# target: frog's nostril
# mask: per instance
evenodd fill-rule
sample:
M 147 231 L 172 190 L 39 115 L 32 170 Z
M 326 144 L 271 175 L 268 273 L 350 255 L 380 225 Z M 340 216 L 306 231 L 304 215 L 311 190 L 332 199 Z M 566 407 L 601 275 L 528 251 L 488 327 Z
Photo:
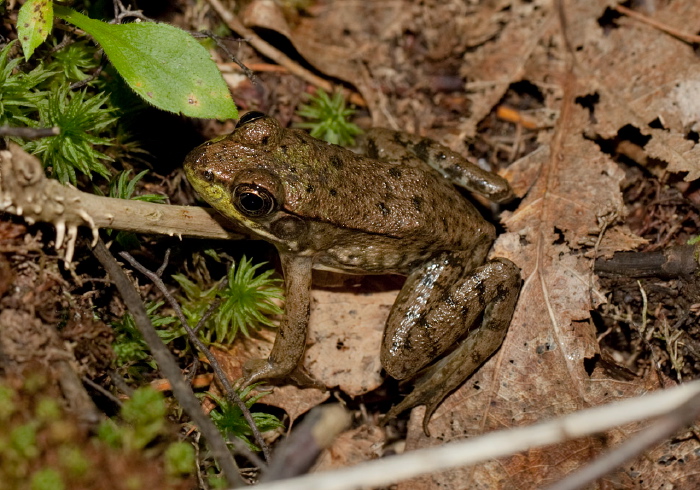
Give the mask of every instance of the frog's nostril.
M 211 182 L 214 180 L 214 173 L 210 170 L 205 170 L 202 174 L 203 177 L 206 181 Z

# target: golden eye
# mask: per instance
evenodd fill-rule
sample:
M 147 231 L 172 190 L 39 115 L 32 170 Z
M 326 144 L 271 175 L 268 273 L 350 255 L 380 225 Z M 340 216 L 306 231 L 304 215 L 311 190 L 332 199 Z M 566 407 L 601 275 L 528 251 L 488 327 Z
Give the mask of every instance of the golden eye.
M 235 187 L 233 191 L 233 202 L 235 207 L 243 214 L 250 217 L 260 217 L 265 216 L 273 212 L 277 208 L 277 203 L 273 195 L 266 189 L 260 186 L 252 184 L 240 184 Z

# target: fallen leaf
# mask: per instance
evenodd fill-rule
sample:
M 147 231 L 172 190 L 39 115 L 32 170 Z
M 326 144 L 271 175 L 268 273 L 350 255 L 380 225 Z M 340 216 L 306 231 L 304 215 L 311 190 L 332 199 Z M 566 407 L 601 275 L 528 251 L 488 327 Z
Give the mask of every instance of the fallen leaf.
M 306 351 L 306 364 L 311 375 L 330 387 L 337 386 L 349 396 L 358 396 L 375 389 L 384 381 L 380 375 L 381 367 L 379 355 L 384 326 L 398 291 L 394 290 L 370 292 L 366 288 L 358 289 L 352 291 L 316 290 L 311 294 L 313 298 L 309 337 L 312 344 Z
M 386 441 L 386 435 L 384 431 L 377 426 L 362 425 L 362 426 L 345 432 L 338 436 L 330 447 L 324 450 L 319 457 L 311 472 L 318 472 L 350 466 L 366 461 L 377 458 L 381 455 L 381 451 Z

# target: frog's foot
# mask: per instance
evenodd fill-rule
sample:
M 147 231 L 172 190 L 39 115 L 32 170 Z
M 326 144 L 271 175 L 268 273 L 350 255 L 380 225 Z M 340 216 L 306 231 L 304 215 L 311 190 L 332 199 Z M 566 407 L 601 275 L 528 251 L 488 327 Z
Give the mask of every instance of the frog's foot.
M 245 363 L 243 370 L 244 373 L 243 378 L 242 389 L 257 382 L 274 379 L 288 379 L 301 388 L 316 388 L 325 391 L 327 386 L 312 377 L 299 366 L 295 367 L 290 373 L 286 368 L 281 368 L 276 366 L 267 359 L 251 359 Z
M 445 397 L 462 384 L 465 379 L 477 369 L 490 353 L 482 359 L 477 359 L 474 351 L 477 340 L 467 338 L 458 348 L 427 369 L 417 382 L 412 392 L 407 395 L 402 401 L 390 409 L 380 422 L 382 426 L 406 410 L 423 404 L 426 408 L 423 420 L 423 429 L 426 436 L 431 437 L 428 425 L 433 414 Z M 465 361 L 465 355 L 469 355 L 469 361 Z

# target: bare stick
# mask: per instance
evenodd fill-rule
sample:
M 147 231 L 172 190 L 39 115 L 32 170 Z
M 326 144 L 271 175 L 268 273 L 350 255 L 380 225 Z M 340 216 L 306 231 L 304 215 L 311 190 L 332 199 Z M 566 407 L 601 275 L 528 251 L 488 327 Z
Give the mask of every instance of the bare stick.
M 677 30 L 663 23 L 621 5 L 617 5 L 612 8 L 618 12 L 636 20 L 649 25 L 683 41 L 688 43 L 695 44 L 700 43 L 700 36 L 691 34 Z
M 636 277 L 647 277 L 652 276 L 666 278 L 672 278 L 692 274 L 697 271 L 699 265 L 696 255 L 698 251 L 697 246 L 691 245 L 683 245 L 652 252 L 616 252 L 611 259 L 597 258 L 594 267 L 596 273 L 615 276 Z
M 305 418 L 302 423 L 295 427 L 291 434 L 279 447 L 276 451 L 274 461 L 260 479 L 261 482 L 280 480 L 307 473 L 318 457 L 323 449 L 327 448 L 337 436 L 350 425 L 352 418 L 348 411 L 339 404 L 315 407 Z
M 226 391 L 226 396 L 229 403 L 235 403 L 242 412 L 251 429 L 257 444 L 261 449 L 266 460 L 269 461 L 269 449 L 257 427 L 248 408 L 233 387 L 228 378 L 215 357 L 199 338 L 189 325 L 178 303 L 168 290 L 162 279 L 142 265 L 126 252 L 121 252 L 120 256 L 126 260 L 135 268 L 150 279 L 162 293 L 171 306 L 175 311 L 183 327 L 186 331 L 190 340 L 199 351 L 203 353 L 209 362 L 213 370 L 215 375 Z
M 531 449 L 603 432 L 622 425 L 654 417 L 663 416 L 694 397 L 700 395 L 700 381 L 694 381 L 671 389 L 661 390 L 650 394 L 584 410 L 530 426 L 494 432 L 465 440 L 445 444 L 359 464 L 353 467 L 301 476 L 296 478 L 260 484 L 255 490 L 349 490 L 361 487 L 381 487 L 420 475 L 491 460 Z
M 583 488 L 616 469 L 627 461 L 638 456 L 647 449 L 667 439 L 683 427 L 692 423 L 700 413 L 700 395 L 696 395 L 665 415 L 650 427 L 642 431 L 615 449 L 601 456 L 583 468 L 551 486 L 547 490 L 572 490 Z
M 71 262 L 79 225 L 90 227 L 96 241 L 98 228 L 109 228 L 140 233 L 227 239 L 234 239 L 243 237 L 230 231 L 232 224 L 215 211 L 192 206 L 177 206 L 157 204 L 140 201 L 109 198 L 82 192 L 71 186 L 61 184 L 55 180 L 46 178 L 41 164 L 37 158 L 28 154 L 12 142 L 6 150 L 0 151 L 0 210 L 23 216 L 28 223 L 49 222 L 57 228 L 56 248 L 66 245 L 65 260 Z
M 60 128 L 56 127 L 48 128 L 34 128 L 18 127 L 0 126 L 0 136 L 5 136 L 16 137 L 26 139 L 36 139 L 59 135 L 60 133 Z
M 199 402 L 184 378 L 173 356 L 160 339 L 148 316 L 140 296 L 122 269 L 100 239 L 92 252 L 101 263 L 114 282 L 134 320 L 136 325 L 151 351 L 163 375 L 170 381 L 173 393 L 185 412 L 189 415 L 209 443 L 214 457 L 218 462 L 229 484 L 233 487 L 245 486 L 233 457 L 221 435 L 211 420 L 203 411 Z

